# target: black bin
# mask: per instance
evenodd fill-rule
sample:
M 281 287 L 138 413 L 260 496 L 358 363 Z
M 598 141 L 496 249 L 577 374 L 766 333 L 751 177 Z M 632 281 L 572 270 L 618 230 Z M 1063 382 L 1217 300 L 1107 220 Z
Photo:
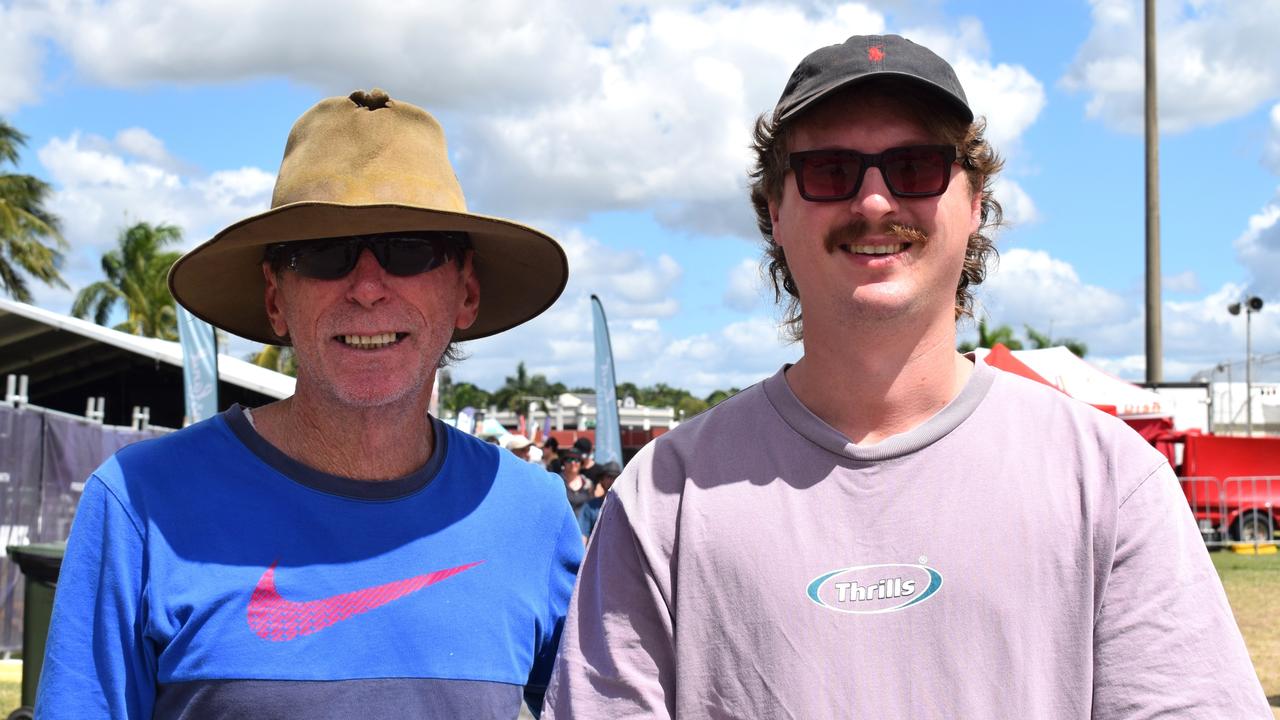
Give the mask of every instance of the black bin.
M 19 565 L 24 575 L 23 658 L 21 701 L 23 707 L 11 714 L 11 718 L 30 717 L 30 709 L 34 704 L 42 667 L 57 581 L 66 547 L 66 542 L 56 543 L 9 546 L 7 550 L 8 556 Z

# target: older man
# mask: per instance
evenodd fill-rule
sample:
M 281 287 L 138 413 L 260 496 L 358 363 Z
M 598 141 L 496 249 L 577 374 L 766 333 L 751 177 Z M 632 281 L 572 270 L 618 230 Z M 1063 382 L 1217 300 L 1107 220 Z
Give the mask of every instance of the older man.
M 109 459 L 86 483 L 61 573 L 37 707 L 44 718 L 306 717 L 512 718 L 519 712 L 522 694 L 536 711 L 547 682 L 582 544 L 558 478 L 436 420 L 427 411 L 436 369 L 455 354 L 453 342 L 495 334 L 534 317 L 556 300 L 567 279 L 566 256 L 554 240 L 528 227 L 467 212 L 438 122 L 423 110 L 376 90 L 322 101 L 299 118 L 288 140 L 270 211 L 237 223 L 178 260 L 169 278 L 175 297 L 198 316 L 245 338 L 293 346 L 299 363 L 295 395 L 258 409 L 233 407 L 219 416 L 156 441 L 137 444 Z
M 800 361 L 651 443 L 624 470 L 595 530 L 568 620 L 565 641 L 547 700 L 554 717 L 908 718 L 1270 717 L 1262 692 L 1190 512 L 1166 461 L 1123 424 L 1052 389 L 994 370 L 956 352 L 956 320 L 970 311 L 970 289 L 982 280 L 990 242 L 983 232 L 1000 217 L 989 187 L 999 165 L 950 65 L 925 48 L 892 35 L 858 37 L 814 52 L 797 67 L 772 114 L 757 123 L 753 197 L 774 283 L 789 302 L 789 327 L 805 351 Z

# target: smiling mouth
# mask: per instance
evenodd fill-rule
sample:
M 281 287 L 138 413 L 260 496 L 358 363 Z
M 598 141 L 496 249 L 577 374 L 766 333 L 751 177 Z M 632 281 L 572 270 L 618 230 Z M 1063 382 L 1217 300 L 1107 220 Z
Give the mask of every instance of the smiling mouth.
M 349 347 L 364 350 L 374 350 L 388 347 L 400 343 L 409 333 L 388 332 L 370 335 L 355 335 L 351 334 L 335 336 L 335 340 Z
M 881 245 L 845 244 L 840 246 L 842 251 L 858 255 L 867 255 L 872 256 L 891 255 L 903 252 L 909 248 L 912 243 L 895 243 L 897 244 Z

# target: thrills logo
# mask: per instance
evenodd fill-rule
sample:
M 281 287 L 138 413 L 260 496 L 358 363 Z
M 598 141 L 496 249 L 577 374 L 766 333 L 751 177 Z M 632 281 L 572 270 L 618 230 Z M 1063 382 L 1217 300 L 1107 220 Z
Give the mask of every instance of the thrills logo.
M 925 558 L 921 558 L 920 564 L 884 564 L 850 567 L 825 573 L 812 580 L 807 587 L 807 597 L 817 605 L 833 611 L 851 614 L 879 614 L 903 610 L 923 602 L 938 592 L 943 582 L 941 574 L 925 564 Z

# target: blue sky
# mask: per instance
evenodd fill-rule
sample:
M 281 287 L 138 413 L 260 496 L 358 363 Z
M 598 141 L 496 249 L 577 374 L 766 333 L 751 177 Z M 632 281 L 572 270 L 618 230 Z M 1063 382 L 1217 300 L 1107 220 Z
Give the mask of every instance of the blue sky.
M 521 329 L 471 344 L 454 377 L 495 388 L 518 362 L 571 385 L 591 383 L 590 293 L 601 295 L 609 315 L 621 381 L 676 384 L 698 392 L 753 383 L 801 353 L 777 336 L 777 313 L 759 275 L 759 241 L 745 193 L 748 129 L 755 115 L 772 107 L 790 70 L 808 51 L 858 33 L 898 32 L 928 44 L 953 63 L 1008 164 L 996 189 L 1012 224 L 997 237 L 1003 260 L 980 291 L 981 313 L 992 321 L 1087 341 L 1092 362 L 1127 378 L 1143 378 L 1142 4 L 1137 0 L 1079 2 L 893 1 L 880 3 L 485 0 L 407 5 L 389 0 L 350 4 L 283 0 L 227 6 L 187 0 L 157 5 L 139 0 L 0 1 L 0 116 L 30 136 L 20 169 L 54 183 L 53 210 L 63 217 L 72 249 L 65 272 L 73 290 L 37 289 L 38 305 L 66 312 L 76 289 L 100 278 L 98 259 L 128 222 L 177 223 L 191 246 L 241 218 L 265 209 L 285 138 L 295 118 L 319 99 L 377 85 L 438 115 L 446 129 L 454 162 L 472 210 L 527 221 L 560 239 L 571 259 L 571 284 L 555 307 Z M 1280 48 L 1280 1 L 1186 0 L 1159 3 L 1165 380 L 1177 380 L 1244 355 L 1244 322 L 1224 308 L 1247 291 L 1268 301 L 1254 321 L 1255 352 L 1280 354 Z M 1280 375 L 1280 359 L 1261 372 Z

